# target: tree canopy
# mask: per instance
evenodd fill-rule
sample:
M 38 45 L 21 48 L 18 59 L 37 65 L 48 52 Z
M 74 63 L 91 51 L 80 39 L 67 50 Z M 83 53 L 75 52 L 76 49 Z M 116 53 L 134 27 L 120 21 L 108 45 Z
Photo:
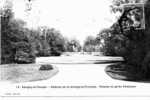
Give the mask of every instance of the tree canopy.
M 6 6 L 2 8 L 0 12 L 1 14 L 1 48 L 2 46 L 1 52 L 2 56 L 1 57 L 1 62 L 2 64 L 11 63 L 34 63 L 35 61 L 35 57 L 38 56 L 59 56 L 68 49 L 66 49 L 67 46 L 65 37 L 56 29 L 54 28 L 50 28 L 46 26 L 39 26 L 39 28 L 35 29 L 28 28 L 27 29 L 26 24 L 23 20 L 15 19 L 13 15 L 11 3 L 10 4 L 6 2 Z

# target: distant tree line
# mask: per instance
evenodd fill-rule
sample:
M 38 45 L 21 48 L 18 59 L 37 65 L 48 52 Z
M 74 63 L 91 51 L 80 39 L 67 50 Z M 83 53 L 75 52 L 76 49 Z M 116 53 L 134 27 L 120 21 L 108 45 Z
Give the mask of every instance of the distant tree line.
M 69 39 L 71 40 L 67 40 L 66 43 L 66 51 L 69 52 L 80 52 L 82 48 L 82 47 L 80 43 L 77 39 Z
M 100 52 L 100 45 L 101 45 L 97 38 L 93 36 L 87 36 L 84 42 L 83 49 L 84 52 Z

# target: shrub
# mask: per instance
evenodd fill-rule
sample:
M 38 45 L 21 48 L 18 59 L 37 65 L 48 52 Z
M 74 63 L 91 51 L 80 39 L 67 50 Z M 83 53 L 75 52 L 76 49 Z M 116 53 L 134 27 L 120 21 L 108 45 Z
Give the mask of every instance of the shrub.
M 43 71 L 46 70 L 53 70 L 53 66 L 51 65 L 40 65 L 42 66 L 38 69 Z

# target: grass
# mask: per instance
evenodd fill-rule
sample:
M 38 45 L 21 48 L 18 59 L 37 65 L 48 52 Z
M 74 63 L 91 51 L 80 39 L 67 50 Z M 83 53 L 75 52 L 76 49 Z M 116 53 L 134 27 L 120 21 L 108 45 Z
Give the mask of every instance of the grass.
M 39 68 L 42 66 L 38 64 L 7 64 L 5 65 L 1 65 L 0 69 L 1 77 L 1 81 L 7 81 L 15 83 L 22 82 L 27 82 L 34 81 L 45 80 L 50 78 L 55 75 L 58 71 L 57 67 L 53 66 L 53 69 L 51 70 L 44 70 L 40 71 Z

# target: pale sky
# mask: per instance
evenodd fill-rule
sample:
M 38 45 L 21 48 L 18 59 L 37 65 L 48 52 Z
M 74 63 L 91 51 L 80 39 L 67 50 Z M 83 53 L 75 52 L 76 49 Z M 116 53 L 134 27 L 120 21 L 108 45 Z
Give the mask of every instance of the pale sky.
M 33 0 L 32 5 L 32 10 L 27 12 L 25 11 L 27 6 L 25 2 L 28 0 L 13 0 L 14 11 L 15 13 L 15 17 L 18 18 L 22 19 L 26 21 L 29 28 L 30 27 L 35 28 L 40 25 L 41 26 L 46 26 L 57 29 L 58 30 L 65 36 L 69 38 L 74 38 L 78 39 L 83 45 L 83 42 L 88 35 L 96 36 L 99 32 L 101 30 L 110 26 L 114 22 L 115 18 L 110 12 L 109 4 L 110 6 L 110 0 Z

